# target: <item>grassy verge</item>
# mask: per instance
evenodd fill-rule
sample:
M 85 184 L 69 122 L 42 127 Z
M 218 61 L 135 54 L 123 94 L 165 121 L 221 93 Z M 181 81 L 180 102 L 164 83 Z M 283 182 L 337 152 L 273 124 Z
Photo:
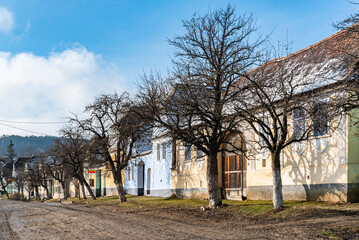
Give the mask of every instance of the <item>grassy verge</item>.
M 288 217 L 295 217 L 300 215 L 313 214 L 313 212 L 320 214 L 327 213 L 337 214 L 344 213 L 355 213 L 359 214 L 359 203 L 351 204 L 326 203 L 322 202 L 302 201 L 286 201 L 283 209 L 279 211 L 274 211 L 273 206 L 271 201 L 246 201 L 224 200 L 223 203 L 224 206 L 219 211 L 231 213 L 244 217 L 258 217 L 262 216 L 279 217 L 283 218 Z M 97 206 L 110 206 L 125 210 L 154 209 L 166 209 L 170 208 L 187 209 L 199 209 L 208 205 L 208 200 L 188 199 L 181 199 L 174 196 L 167 198 L 163 198 L 144 196 L 137 196 L 127 195 L 127 202 L 121 203 L 120 204 L 117 196 L 109 196 L 97 198 L 96 200 L 71 198 L 64 202 L 69 202 L 77 204 L 83 204 Z M 48 201 L 57 201 L 56 199 Z

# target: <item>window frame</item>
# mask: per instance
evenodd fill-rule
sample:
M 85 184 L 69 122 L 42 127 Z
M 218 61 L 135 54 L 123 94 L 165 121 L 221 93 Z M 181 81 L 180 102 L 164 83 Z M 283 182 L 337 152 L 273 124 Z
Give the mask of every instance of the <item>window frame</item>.
M 184 143 L 184 161 L 191 161 L 192 159 L 192 145 L 187 143 Z
M 160 161 L 161 159 L 160 153 L 161 149 L 160 143 L 157 143 L 156 145 L 157 157 L 157 161 Z
M 165 142 L 164 141 L 161 145 L 161 152 L 162 158 L 161 159 L 165 161 L 166 160 L 167 146 L 166 147 L 167 143 Z
M 266 113 L 261 113 L 261 116 L 257 117 L 263 121 L 265 121 L 268 126 L 270 126 L 270 122 L 269 115 Z M 262 126 L 258 123 L 257 122 L 258 131 L 263 134 L 268 138 L 266 139 L 270 139 L 270 134 L 266 133 Z M 258 143 L 261 148 L 265 147 L 267 145 L 264 139 L 258 134 Z
M 292 110 L 292 114 L 291 118 L 292 122 L 292 133 L 294 138 L 298 140 L 299 138 L 300 140 L 299 136 L 303 136 L 305 134 L 306 128 L 306 106 L 305 105 Z M 297 128 L 298 130 L 297 126 L 301 127 L 303 124 L 303 129 L 297 135 L 295 132 Z M 299 110 L 303 110 L 303 115 L 298 116 L 297 117 L 295 112 Z M 299 125 L 296 124 L 299 123 Z M 299 135 L 300 134 L 302 135 Z
M 329 134 L 329 119 L 328 112 L 324 110 L 319 109 L 320 112 L 321 110 L 321 113 L 325 113 L 325 116 L 321 115 L 317 116 L 314 113 L 311 119 L 312 119 L 312 134 L 314 138 L 318 138 L 328 136 Z M 324 106 L 323 109 L 328 105 L 328 99 L 324 99 L 314 104 L 313 105 L 313 114 L 315 110 L 314 109 L 315 108 L 318 106 Z M 321 122 L 323 119 L 324 116 L 325 124 L 324 129 Z
M 198 149 L 197 147 L 196 149 L 196 160 L 202 160 L 204 157 L 204 152 L 203 151 Z

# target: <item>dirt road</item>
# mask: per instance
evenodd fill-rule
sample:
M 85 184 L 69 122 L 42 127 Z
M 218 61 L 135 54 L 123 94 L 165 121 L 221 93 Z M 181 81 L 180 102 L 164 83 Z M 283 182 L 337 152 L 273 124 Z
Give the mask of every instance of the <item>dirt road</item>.
M 112 209 L 97 208 L 88 206 L 70 205 L 55 203 L 20 202 L 16 201 L 0 200 L 0 239 L 82 239 L 299 239 L 318 238 L 316 228 L 334 221 L 326 218 L 317 219 L 313 224 L 305 219 L 291 223 L 285 222 L 268 223 L 252 222 L 235 222 L 224 219 L 220 222 L 214 219 L 209 218 L 196 221 L 196 217 L 183 218 L 190 213 L 178 213 L 178 219 L 173 212 L 171 217 L 151 211 L 123 212 Z M 335 220 L 341 222 L 356 221 L 357 216 L 343 216 Z

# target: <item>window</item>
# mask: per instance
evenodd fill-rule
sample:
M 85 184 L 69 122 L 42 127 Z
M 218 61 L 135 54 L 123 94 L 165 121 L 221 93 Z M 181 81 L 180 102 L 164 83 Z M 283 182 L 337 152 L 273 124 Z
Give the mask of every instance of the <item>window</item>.
M 196 153 L 196 157 L 198 161 L 199 160 L 203 158 L 204 154 L 202 150 L 197 149 Z
M 268 129 L 266 128 L 264 128 L 260 125 L 258 123 L 258 131 L 264 135 L 266 139 L 269 139 L 270 137 L 268 133 L 265 132 L 268 131 Z M 264 113 L 260 118 L 261 122 L 262 120 L 264 124 L 264 127 L 266 126 L 270 127 L 269 124 L 269 120 L 268 115 L 264 115 Z M 258 142 L 261 147 L 265 146 L 267 145 L 265 139 L 260 136 L 259 135 L 259 140 Z
M 160 161 L 160 144 L 157 144 L 157 161 Z
M 128 181 L 131 181 L 131 166 L 129 166 L 128 169 Z
M 186 143 L 184 144 L 185 150 L 185 161 L 190 161 L 191 159 L 191 144 Z
M 162 159 L 165 160 L 166 158 L 166 142 L 162 143 Z
M 315 136 L 320 136 L 327 135 L 328 133 L 329 124 L 328 121 L 328 116 L 327 105 L 324 101 L 323 103 L 319 103 L 314 106 L 313 109 L 313 134 Z
M 90 187 L 94 187 L 94 179 L 90 179 Z
M 301 139 L 305 133 L 305 112 L 304 108 L 300 107 L 302 108 L 294 109 L 292 112 L 293 131 L 293 136 L 297 139 Z
M 178 143 L 176 147 L 176 156 L 177 160 L 176 158 L 177 166 L 177 171 L 178 169 L 177 174 L 179 173 L 180 165 L 180 144 Z
M 266 159 L 262 159 L 262 166 L 263 168 L 266 167 Z
M 134 180 L 134 173 L 135 167 L 133 165 L 131 169 L 132 171 L 132 180 Z

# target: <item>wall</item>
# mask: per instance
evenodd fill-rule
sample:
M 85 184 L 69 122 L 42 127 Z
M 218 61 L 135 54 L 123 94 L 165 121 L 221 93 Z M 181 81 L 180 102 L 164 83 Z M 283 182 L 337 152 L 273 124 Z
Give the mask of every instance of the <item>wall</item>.
M 187 198 L 207 199 L 208 197 L 206 170 L 207 161 L 205 156 L 201 158 L 197 159 L 197 155 L 196 150 L 193 146 L 191 149 L 191 160 L 185 160 L 185 148 L 183 144 L 178 142 L 176 147 L 177 151 L 176 156 L 176 169 L 172 173 L 172 178 L 173 180 L 172 187 L 178 197 Z
M 347 201 L 347 189 L 348 163 L 346 154 L 347 150 L 347 123 L 343 121 L 340 128 L 333 132 L 330 131 L 328 135 L 322 137 L 312 138 L 300 144 L 293 144 L 284 149 L 281 155 L 281 169 L 283 188 L 283 196 L 285 200 L 306 200 L 329 201 Z M 257 149 L 257 151 L 252 151 L 253 155 L 248 161 L 247 192 L 248 199 L 272 199 L 272 186 L 273 180 L 272 175 L 270 154 L 266 151 L 261 151 Z M 254 137 L 247 133 L 246 137 L 252 139 Z M 262 168 L 262 161 L 266 161 L 266 166 Z

